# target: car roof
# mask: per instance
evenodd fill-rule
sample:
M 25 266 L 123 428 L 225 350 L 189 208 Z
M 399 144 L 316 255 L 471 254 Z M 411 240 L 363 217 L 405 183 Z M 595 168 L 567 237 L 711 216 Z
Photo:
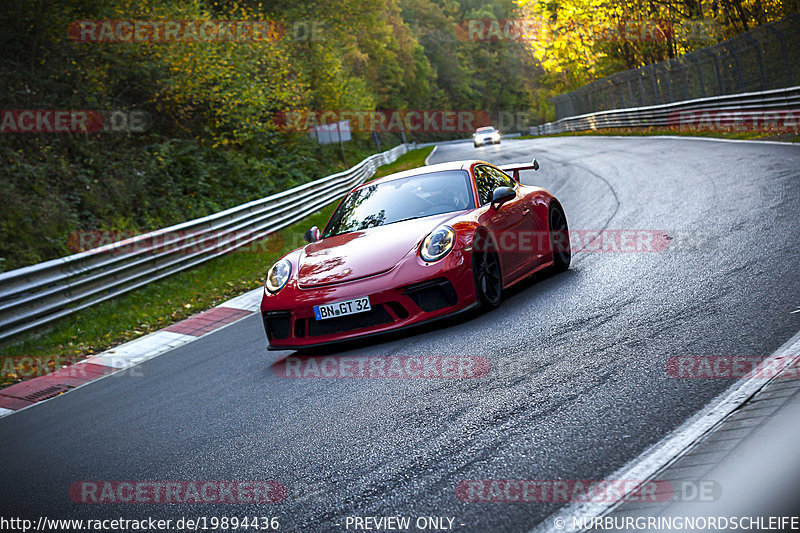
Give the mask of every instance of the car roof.
M 453 170 L 464 170 L 468 171 L 475 163 L 479 163 L 490 164 L 480 160 L 463 160 L 430 165 L 416 168 L 388 175 L 368 182 L 362 185 L 373 185 L 413 176 L 433 173 L 442 171 Z

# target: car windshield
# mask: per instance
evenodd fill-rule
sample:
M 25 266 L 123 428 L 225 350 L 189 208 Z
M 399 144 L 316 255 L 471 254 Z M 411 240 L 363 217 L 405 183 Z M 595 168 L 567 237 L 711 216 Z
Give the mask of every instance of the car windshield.
M 494 131 L 494 128 L 492 127 L 486 127 L 482 128 L 478 128 L 476 131 L 476 133 L 490 133 Z
M 322 238 L 403 221 L 473 208 L 474 204 L 470 186 L 469 175 L 465 170 L 443 171 L 397 179 L 377 184 L 364 186 L 348 195 L 337 208 L 323 233 Z

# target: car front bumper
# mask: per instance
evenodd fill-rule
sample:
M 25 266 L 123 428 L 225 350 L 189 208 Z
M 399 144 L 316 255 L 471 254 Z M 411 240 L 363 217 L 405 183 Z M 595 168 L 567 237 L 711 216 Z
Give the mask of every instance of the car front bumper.
M 300 288 L 294 278 L 277 295 L 265 294 L 262 300 L 261 310 L 270 350 L 308 348 L 406 328 L 457 313 L 472 307 L 477 301 L 473 276 L 471 251 L 454 250 L 438 263 L 427 264 L 415 255 L 406 258 L 388 272 L 353 281 L 309 288 Z M 314 306 L 346 300 L 369 295 L 371 311 L 317 321 L 314 315 Z
M 499 143 L 500 141 L 500 136 L 496 137 L 486 136 L 488 137 L 478 138 L 474 138 L 474 144 L 478 146 L 485 144 L 490 144 Z

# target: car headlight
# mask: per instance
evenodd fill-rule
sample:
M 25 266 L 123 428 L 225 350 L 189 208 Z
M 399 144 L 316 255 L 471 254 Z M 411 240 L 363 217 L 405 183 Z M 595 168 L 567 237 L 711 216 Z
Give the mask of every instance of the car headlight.
M 421 258 L 427 262 L 433 262 L 442 259 L 452 249 L 455 242 L 455 232 L 450 226 L 440 226 L 428 235 L 423 242 L 420 251 Z
M 291 272 L 291 263 L 286 259 L 281 259 L 272 266 L 267 273 L 266 284 L 267 290 L 272 293 L 276 293 L 282 289 L 288 282 Z

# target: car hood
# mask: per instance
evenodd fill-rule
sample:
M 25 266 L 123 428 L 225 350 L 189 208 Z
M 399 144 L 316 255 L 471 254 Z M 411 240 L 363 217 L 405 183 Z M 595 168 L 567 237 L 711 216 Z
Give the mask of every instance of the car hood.
M 386 272 L 392 269 L 434 228 L 453 217 L 456 213 L 445 214 L 400 222 L 330 237 L 305 246 L 301 252 L 298 262 L 298 280 L 300 287 L 306 288 L 350 281 Z

